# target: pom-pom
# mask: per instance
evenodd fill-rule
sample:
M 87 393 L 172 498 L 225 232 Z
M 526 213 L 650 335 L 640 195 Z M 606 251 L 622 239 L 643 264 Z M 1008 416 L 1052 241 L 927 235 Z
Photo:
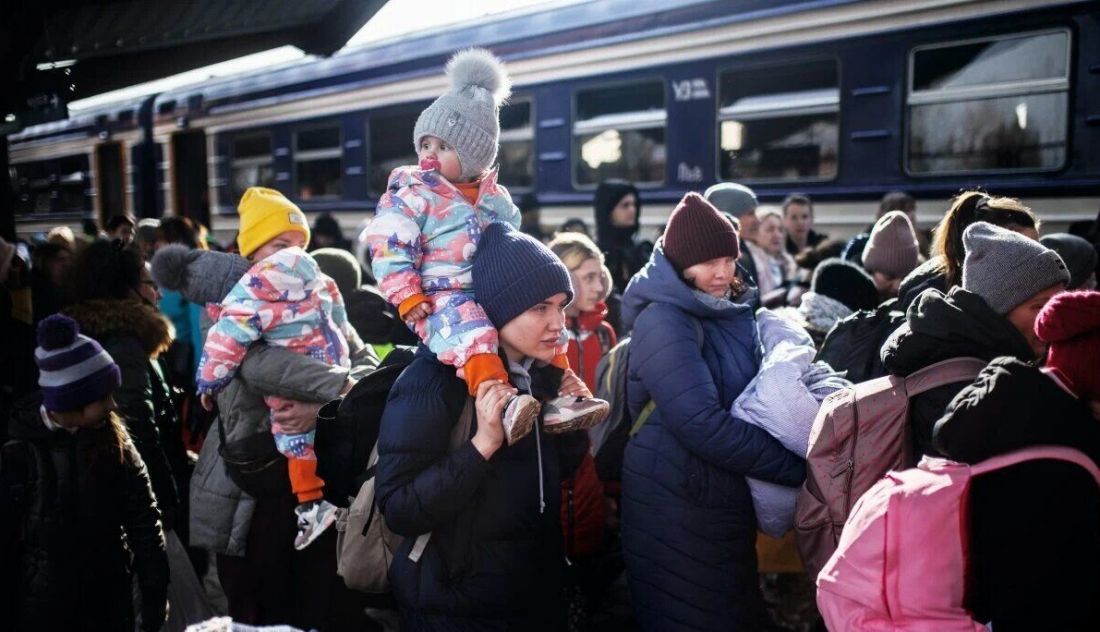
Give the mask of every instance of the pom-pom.
M 72 319 L 61 314 L 54 314 L 42 320 L 39 324 L 37 332 L 37 340 L 40 347 L 47 351 L 63 348 L 73 344 L 79 332 L 78 324 Z
M 1040 339 L 1048 343 L 1062 342 L 1090 332 L 1100 332 L 1100 291 L 1076 291 L 1058 294 L 1051 298 L 1043 308 L 1036 319 L 1035 332 Z
M 175 244 L 161 247 L 153 257 L 151 264 L 151 275 L 158 287 L 169 290 L 178 291 L 186 286 L 188 275 L 188 255 L 190 250 L 182 245 Z
M 500 105 L 511 95 L 511 82 L 502 61 L 486 49 L 472 48 L 455 54 L 447 64 L 446 72 L 450 79 L 453 92 L 460 92 L 472 87 L 482 88 L 491 94 L 496 104 Z

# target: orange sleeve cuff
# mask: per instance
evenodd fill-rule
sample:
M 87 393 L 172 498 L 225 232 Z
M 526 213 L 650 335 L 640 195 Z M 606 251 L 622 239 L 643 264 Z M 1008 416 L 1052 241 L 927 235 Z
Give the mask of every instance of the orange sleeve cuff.
M 570 368 L 568 357 L 566 354 L 561 354 L 559 355 L 555 355 L 550 362 L 551 365 L 561 369 L 565 370 Z
M 416 306 L 429 300 L 425 294 L 421 293 L 416 293 L 407 298 L 398 305 L 398 313 L 403 320 L 409 311 Z
M 497 354 L 485 354 L 475 354 L 468 359 L 463 367 L 465 377 L 468 387 L 468 391 L 471 396 L 476 396 L 479 385 L 486 380 L 497 379 L 506 383 L 510 380 L 502 360 Z

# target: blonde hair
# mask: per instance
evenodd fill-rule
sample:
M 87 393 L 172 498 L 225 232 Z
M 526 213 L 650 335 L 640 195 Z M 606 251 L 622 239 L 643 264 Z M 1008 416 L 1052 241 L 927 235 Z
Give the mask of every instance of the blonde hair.
M 784 217 L 783 212 L 779 207 L 764 205 L 762 205 L 757 207 L 754 213 L 756 218 L 759 222 L 763 222 L 768 216 L 774 216 L 779 219 L 782 224 Z
M 948 288 L 961 284 L 961 273 L 965 252 L 963 244 L 963 233 L 968 226 L 979 221 L 987 222 L 1004 228 L 1014 225 L 1038 230 L 1041 222 L 1030 209 L 1015 198 L 1001 197 L 992 197 L 981 191 L 972 190 L 963 192 L 952 199 L 949 209 L 935 229 L 931 246 L 931 255 L 941 257 L 943 272 Z
M 580 233 L 567 232 L 556 235 L 548 245 L 551 250 L 566 266 L 570 270 L 574 270 L 579 267 L 588 259 L 595 258 L 599 260 L 600 264 L 604 265 L 604 255 L 590 238 Z

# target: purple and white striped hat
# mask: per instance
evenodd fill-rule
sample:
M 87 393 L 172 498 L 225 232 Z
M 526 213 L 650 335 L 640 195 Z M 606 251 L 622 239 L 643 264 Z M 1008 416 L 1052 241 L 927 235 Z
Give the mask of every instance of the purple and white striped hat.
M 94 340 L 79 333 L 79 327 L 75 321 L 61 314 L 55 314 L 40 322 L 37 332 L 38 347 L 35 351 L 35 358 L 40 371 L 39 383 L 43 396 L 43 404 L 47 410 L 59 412 L 78 410 L 109 395 L 121 385 L 121 377 L 119 368 L 110 355 Z

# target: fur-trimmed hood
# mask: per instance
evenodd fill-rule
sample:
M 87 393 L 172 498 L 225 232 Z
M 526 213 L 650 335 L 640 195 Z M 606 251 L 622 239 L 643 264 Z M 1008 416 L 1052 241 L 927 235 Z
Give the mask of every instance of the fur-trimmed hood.
M 97 339 L 102 343 L 103 339 L 112 335 L 132 335 L 138 339 L 143 349 L 151 358 L 155 358 L 169 347 L 175 336 L 174 328 L 169 320 L 154 307 L 135 299 L 114 300 L 110 299 L 93 299 L 66 307 L 63 312 L 78 322 L 82 333 Z

